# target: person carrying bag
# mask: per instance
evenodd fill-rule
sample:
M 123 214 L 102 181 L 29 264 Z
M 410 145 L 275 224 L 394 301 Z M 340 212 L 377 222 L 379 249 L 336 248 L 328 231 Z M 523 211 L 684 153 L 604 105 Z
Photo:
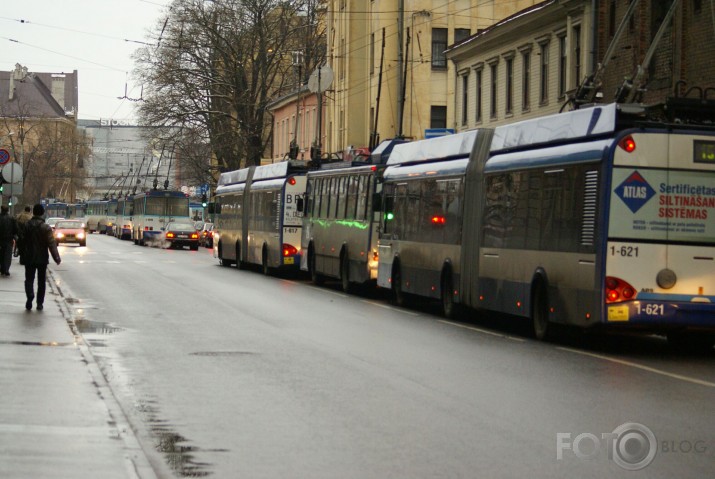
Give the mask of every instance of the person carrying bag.
M 25 267 L 25 290 L 27 299 L 26 309 L 31 311 L 33 299 L 35 299 L 34 288 L 35 275 L 38 281 L 37 292 L 37 310 L 42 311 L 44 302 L 46 283 L 46 275 L 50 254 L 57 265 L 62 262 L 57 248 L 57 244 L 53 235 L 51 227 L 45 223 L 42 217 L 44 209 L 40 203 L 33 206 L 33 216 L 24 226 L 20 239 L 20 261 Z

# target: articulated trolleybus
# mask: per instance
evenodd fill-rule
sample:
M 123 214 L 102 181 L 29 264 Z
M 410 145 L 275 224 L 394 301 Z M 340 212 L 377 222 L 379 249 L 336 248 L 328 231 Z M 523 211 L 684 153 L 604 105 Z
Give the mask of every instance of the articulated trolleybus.
M 305 192 L 307 165 L 304 161 L 291 160 L 274 164 L 246 168 L 221 174 L 215 194 L 215 216 L 214 256 L 219 258 L 220 264 L 226 266 L 236 263 L 240 269 L 247 264 L 260 265 L 264 275 L 275 269 L 297 271 L 300 265 L 302 216 L 297 207 Z
M 161 234 L 165 224 L 171 220 L 184 220 L 189 223 L 189 196 L 180 191 L 162 190 L 150 190 L 133 196 L 133 216 L 131 217 L 132 233 L 131 239 L 138 245 L 146 245 L 147 241 L 155 240 Z
M 489 141 L 490 131 L 478 131 L 464 174 L 456 171 L 453 164 L 434 154 L 430 166 L 397 166 L 387 169 L 378 284 L 395 290 L 440 297 L 448 315 L 454 303 L 531 318 L 537 338 L 547 337 L 552 323 L 639 329 L 666 334 L 677 345 L 712 347 L 715 335 L 715 128 L 690 120 L 693 115 L 711 119 L 715 110 L 701 111 L 689 104 L 679 113 L 686 100 L 680 99 L 659 108 L 613 104 L 588 108 L 498 127 Z M 441 248 L 442 264 L 427 267 L 440 272 L 428 282 L 408 282 L 408 265 L 420 265 L 419 260 L 394 251 L 411 232 L 408 228 L 425 228 L 424 224 L 409 225 L 415 215 L 435 228 L 448 228 L 450 219 L 445 213 L 444 220 L 416 211 L 410 212 L 410 198 L 417 194 L 403 168 L 419 168 L 418 175 L 450 178 L 449 170 L 454 170 L 454 180 L 464 181 L 464 191 L 454 190 L 463 205 L 459 257 L 449 244 Z M 406 213 L 404 231 L 389 224 Z M 437 208 L 437 203 L 423 201 L 418 208 Z M 400 209 L 401 195 L 406 195 L 405 211 Z M 432 244 L 451 243 L 445 230 L 445 238 Z M 414 241 L 423 243 L 427 236 L 416 236 Z

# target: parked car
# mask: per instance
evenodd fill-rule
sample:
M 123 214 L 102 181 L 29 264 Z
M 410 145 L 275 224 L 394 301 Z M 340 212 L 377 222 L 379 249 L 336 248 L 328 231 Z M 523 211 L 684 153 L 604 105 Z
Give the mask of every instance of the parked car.
M 203 228 L 200 233 L 200 244 L 205 247 L 209 248 L 213 248 L 214 224 L 212 223 L 204 223 Z
M 54 225 L 53 235 L 58 243 L 77 243 L 81 246 L 86 246 L 86 235 L 84 222 L 79 220 L 75 220 L 59 219 Z
M 166 248 L 182 248 L 185 246 L 189 246 L 191 250 L 198 250 L 199 246 L 199 233 L 195 228 L 193 223 L 186 221 L 169 221 L 164 228 L 164 244 Z
M 50 217 L 45 220 L 45 223 L 52 227 L 54 230 L 55 228 L 56 222 L 65 220 L 65 218 L 59 217 Z

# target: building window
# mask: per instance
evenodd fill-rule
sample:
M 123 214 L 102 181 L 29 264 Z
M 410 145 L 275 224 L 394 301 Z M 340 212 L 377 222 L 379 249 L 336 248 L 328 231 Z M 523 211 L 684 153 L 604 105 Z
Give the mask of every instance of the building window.
M 466 39 L 470 36 L 470 29 L 460 28 L 456 28 L 454 32 L 454 42 L 455 44 L 460 42 Z
M 581 81 L 582 69 L 582 64 L 581 51 L 582 47 L 581 42 L 581 25 L 577 25 L 572 28 L 573 58 L 572 57 L 574 77 L 573 81 L 577 88 Z
M 702 9 L 702 1 L 700 0 L 693 0 L 693 10 L 694 14 L 700 14 Z
M 549 43 L 544 43 L 540 45 L 540 102 L 543 104 L 548 102 L 548 80 L 549 58 Z
M 483 69 L 476 70 L 476 103 L 475 108 L 476 110 L 475 115 L 475 119 L 477 123 L 481 122 L 482 120 L 483 89 L 482 85 Z
M 497 64 L 491 64 L 490 67 L 490 72 L 491 76 L 490 81 L 490 118 L 497 118 L 497 101 L 498 83 L 498 79 Z
M 468 96 L 469 80 L 469 76 L 470 75 L 466 74 L 462 76 L 462 125 L 465 126 L 468 124 Z
M 340 67 L 339 72 L 339 79 L 342 80 L 345 78 L 346 64 L 347 63 L 346 52 L 345 39 L 341 37 L 340 41 L 339 52 L 339 63 Z
M 430 124 L 430 128 L 447 128 L 447 106 L 436 106 L 431 106 Z
M 530 107 L 530 87 L 531 77 L 530 73 L 531 63 L 531 51 L 526 51 L 522 53 L 522 109 L 527 111 Z
M 566 90 L 567 74 L 567 45 L 566 36 L 564 35 L 558 37 L 559 53 L 559 68 L 558 93 L 558 97 L 561 98 L 565 95 Z
M 513 58 L 508 58 L 505 60 L 506 80 L 505 109 L 506 114 L 511 114 L 513 110 L 513 62 L 514 64 Z
M 375 35 L 373 32 L 370 36 L 370 43 L 369 66 L 369 75 L 373 75 L 374 71 L 375 55 Z
M 433 69 L 445 69 L 447 66 L 447 62 L 445 52 L 447 48 L 447 28 L 432 28 L 432 52 L 431 63 Z

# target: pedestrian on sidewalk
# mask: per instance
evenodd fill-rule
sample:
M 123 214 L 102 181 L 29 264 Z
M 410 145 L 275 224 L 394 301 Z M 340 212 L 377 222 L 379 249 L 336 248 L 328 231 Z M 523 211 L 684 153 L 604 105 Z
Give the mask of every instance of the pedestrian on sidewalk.
M 13 217 L 9 215 L 9 206 L 3 205 L 0 209 L 0 274 L 3 276 L 11 276 L 9 271 L 12 259 L 12 252 L 14 241 L 17 235 L 18 230 L 16 221 Z
M 25 206 L 23 211 L 16 216 L 17 227 L 18 229 L 18 236 L 23 229 L 25 225 L 32 217 L 32 210 L 30 206 Z M 15 247 L 13 253 L 14 258 L 19 256 L 19 241 L 15 241 Z
M 37 310 L 42 310 L 44 301 L 46 284 L 46 274 L 50 253 L 57 266 L 62 262 L 60 257 L 51 227 L 45 223 L 43 218 L 44 210 L 42 204 L 35 204 L 32 211 L 33 216 L 25 225 L 20 237 L 20 261 L 25 267 L 25 290 L 27 299 L 26 309 L 31 310 L 34 297 L 34 282 L 36 274 L 38 279 L 37 294 Z

